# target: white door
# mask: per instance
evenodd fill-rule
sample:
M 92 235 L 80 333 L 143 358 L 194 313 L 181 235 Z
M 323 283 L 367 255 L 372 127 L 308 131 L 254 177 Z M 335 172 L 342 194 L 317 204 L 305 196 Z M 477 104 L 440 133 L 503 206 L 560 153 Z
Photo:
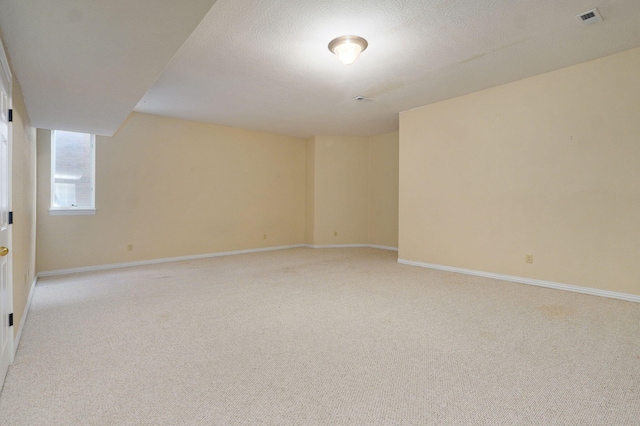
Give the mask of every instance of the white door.
M 12 360 L 13 350 L 13 334 L 9 322 L 9 315 L 12 311 L 11 256 L 10 250 L 11 244 L 11 238 L 9 222 L 10 200 L 10 193 L 11 139 L 8 112 L 10 107 L 11 93 L 11 78 L 3 48 L 0 44 L 0 79 L 1 83 L 0 100 L 0 390 L 4 381 L 8 367 Z

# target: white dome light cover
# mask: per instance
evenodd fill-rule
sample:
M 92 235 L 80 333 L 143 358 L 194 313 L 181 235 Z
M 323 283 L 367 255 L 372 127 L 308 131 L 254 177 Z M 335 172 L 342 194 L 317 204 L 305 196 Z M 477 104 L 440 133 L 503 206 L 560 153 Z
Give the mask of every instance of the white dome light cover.
M 333 39 L 328 46 L 329 50 L 337 56 L 340 61 L 347 65 L 352 64 L 358 58 L 359 54 L 367 48 L 368 43 L 364 38 L 353 35 L 346 35 Z

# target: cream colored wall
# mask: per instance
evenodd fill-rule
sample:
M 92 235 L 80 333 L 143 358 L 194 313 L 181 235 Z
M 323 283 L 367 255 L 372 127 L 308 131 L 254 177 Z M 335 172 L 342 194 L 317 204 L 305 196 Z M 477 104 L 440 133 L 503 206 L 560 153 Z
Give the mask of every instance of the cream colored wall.
M 14 222 L 11 228 L 12 235 L 13 291 L 14 336 L 18 331 L 24 319 L 24 313 L 30 294 L 31 287 L 35 278 L 36 222 L 36 132 L 30 125 L 29 118 L 25 108 L 23 96 L 18 82 L 14 76 L 12 86 L 13 117 L 12 130 L 12 207 Z
M 398 131 L 382 135 L 371 137 L 316 136 L 307 140 L 306 191 L 306 244 L 313 245 L 369 244 L 397 248 L 398 227 Z
M 315 137 L 312 137 L 306 140 L 306 153 L 305 176 L 305 244 L 314 245 L 315 237 Z
M 626 52 L 403 113 L 400 117 L 399 257 L 403 259 L 544 280 L 640 295 L 640 77 L 640 48 Z M 526 254 L 534 255 L 534 264 L 525 263 Z
M 398 244 L 398 210 L 399 134 L 398 131 L 369 138 L 369 191 L 368 210 L 369 214 L 368 221 L 368 244 L 396 248 Z
M 38 212 L 37 267 L 39 272 L 69 268 L 304 243 L 305 229 L 305 140 L 298 138 L 134 113 L 113 137 L 97 137 L 96 202 L 97 212 L 95 216 L 49 216 L 48 211 L 50 196 L 50 131 L 38 130 Z M 133 251 L 127 251 L 127 244 L 133 244 Z
M 315 170 L 314 179 L 314 245 L 349 244 L 368 244 L 368 142 L 365 137 L 314 136 L 314 166 Z

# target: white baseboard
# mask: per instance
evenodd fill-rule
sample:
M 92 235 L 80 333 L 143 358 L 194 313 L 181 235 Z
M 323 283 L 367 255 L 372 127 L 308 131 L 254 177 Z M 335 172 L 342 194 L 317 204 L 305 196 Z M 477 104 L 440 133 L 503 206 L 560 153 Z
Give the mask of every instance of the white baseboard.
M 398 251 L 398 248 L 396 247 L 387 246 L 375 245 L 369 245 L 368 247 L 376 249 L 386 250 L 399 252 Z
M 310 248 L 318 249 L 331 248 L 366 248 L 371 247 L 367 244 L 341 244 L 319 245 L 312 245 L 306 244 L 305 247 Z
M 29 291 L 29 295 L 23 313 L 17 333 L 14 338 L 13 355 L 14 360 L 18 349 L 18 347 L 21 337 L 22 332 L 29 312 L 35 288 L 38 278 L 37 274 L 33 280 Z
M 398 251 L 397 247 L 384 246 L 367 244 L 343 244 L 321 245 L 314 245 L 306 244 L 305 247 L 310 248 L 318 249 L 331 248 L 371 248 L 387 250 L 392 251 Z
M 636 295 L 597 289 L 593 288 L 553 282 L 535 279 L 505 275 L 467 269 L 407 260 L 398 258 L 398 263 L 413 266 L 446 271 L 489 278 L 555 289 L 580 293 L 623 300 L 640 303 L 640 296 Z
M 100 265 L 56 270 L 39 272 L 36 277 L 44 277 L 77 273 L 123 268 L 137 266 L 141 266 L 164 263 L 183 261 L 226 256 L 288 249 L 305 247 L 310 248 L 372 248 L 396 251 L 398 248 L 365 244 L 324 245 L 294 244 L 296 245 L 290 245 L 231 251 L 196 255 L 175 257 L 111 264 Z
M 37 277 L 43 277 L 85 272 L 90 272 L 94 271 L 123 268 L 137 266 L 142 266 L 156 264 L 200 259 L 244 254 L 287 249 L 305 247 L 304 244 L 289 245 L 251 249 L 223 252 L 195 255 L 156 259 L 138 261 L 112 264 L 99 265 L 82 267 L 39 272 Z

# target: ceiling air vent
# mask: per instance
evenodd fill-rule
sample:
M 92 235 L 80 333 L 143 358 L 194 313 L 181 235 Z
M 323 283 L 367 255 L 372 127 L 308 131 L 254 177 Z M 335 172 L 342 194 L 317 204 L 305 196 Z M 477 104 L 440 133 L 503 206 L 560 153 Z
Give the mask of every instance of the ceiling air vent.
M 580 21 L 586 25 L 594 24 L 602 21 L 603 20 L 597 9 L 593 9 L 575 16 Z

